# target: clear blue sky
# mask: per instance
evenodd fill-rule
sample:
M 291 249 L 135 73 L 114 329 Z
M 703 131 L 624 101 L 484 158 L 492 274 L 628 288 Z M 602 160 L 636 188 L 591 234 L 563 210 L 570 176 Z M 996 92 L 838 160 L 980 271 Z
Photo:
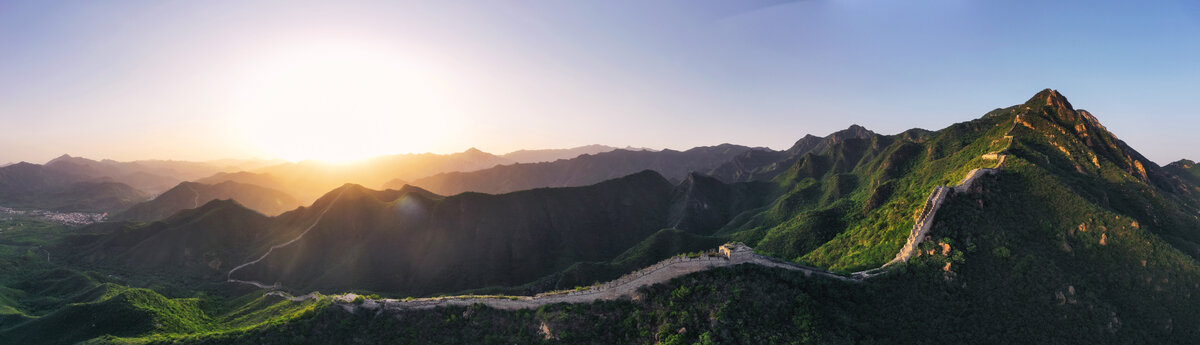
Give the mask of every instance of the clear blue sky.
M 500 153 L 522 148 L 570 147 L 592 143 L 678 149 L 727 142 L 784 149 L 806 133 L 822 135 L 856 123 L 886 135 L 914 127 L 936 129 L 978 117 L 992 109 L 1020 103 L 1043 88 L 1057 88 L 1079 108 L 1088 109 L 1121 138 L 1161 165 L 1180 158 L 1200 159 L 1200 6 L 1191 1 L 809 1 L 528 1 L 305 2 L 301 1 L 0 1 L 0 163 L 23 160 L 41 163 L 62 153 L 123 160 L 153 158 L 206 159 L 305 153 L 309 142 L 324 142 L 334 155 L 365 146 L 371 154 L 419 151 L 451 152 L 473 147 Z M 331 48 L 358 52 L 348 57 L 320 55 Z

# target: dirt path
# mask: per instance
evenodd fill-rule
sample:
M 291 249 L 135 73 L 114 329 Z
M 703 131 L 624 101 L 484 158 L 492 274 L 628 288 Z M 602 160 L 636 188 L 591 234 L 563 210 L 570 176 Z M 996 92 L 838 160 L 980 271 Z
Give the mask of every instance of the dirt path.
M 231 274 L 243 268 L 257 263 L 266 258 L 276 249 L 285 247 L 301 239 L 317 225 L 325 215 L 341 197 L 344 192 L 344 188 L 327 206 L 309 226 L 296 237 L 286 242 L 270 247 L 268 251 L 258 258 L 235 267 L 227 273 L 227 282 L 246 284 L 253 285 L 260 288 L 267 289 L 278 289 L 279 285 L 267 285 L 257 282 L 233 279 Z

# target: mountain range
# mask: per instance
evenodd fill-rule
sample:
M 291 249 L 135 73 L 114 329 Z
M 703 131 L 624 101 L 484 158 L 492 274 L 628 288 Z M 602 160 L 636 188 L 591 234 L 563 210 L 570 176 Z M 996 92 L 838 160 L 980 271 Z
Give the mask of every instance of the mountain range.
M 582 155 L 575 158 L 539 163 L 500 165 L 484 170 L 448 172 L 413 180 L 412 184 L 443 195 L 451 195 L 467 192 L 478 192 L 496 194 L 536 188 L 584 186 L 646 170 L 654 170 L 675 183 L 680 181 L 689 173 L 695 171 L 705 172 L 751 150 L 767 150 L 729 144 L 710 147 L 699 147 L 684 151 L 665 150 L 659 151 L 633 151 L 621 149 L 603 153 Z M 408 183 L 401 180 L 394 180 L 384 184 L 384 188 L 398 188 Z
M 883 136 L 856 125 L 825 137 L 805 136 L 783 151 L 728 145 L 659 152 L 617 150 L 546 162 L 514 164 L 496 156 L 470 150 L 454 157 L 402 156 L 373 163 L 411 183 L 382 190 L 346 183 L 328 189 L 311 203 L 270 217 L 239 200 L 200 201 L 199 185 L 181 184 L 141 208 L 148 217 L 92 225 L 0 253 L 0 265 L 23 268 L 24 273 L 0 275 L 0 339 L 0 343 L 55 339 L 56 344 L 92 340 L 107 343 L 238 343 L 337 342 L 349 339 L 410 339 L 415 342 L 500 343 L 992 343 L 1193 343 L 1200 335 L 1200 301 L 1193 296 L 1200 279 L 1200 166 L 1186 159 L 1159 167 L 1119 139 L 1086 110 L 1077 109 L 1059 92 L 1047 88 L 1026 101 L 935 131 L 916 129 Z M 534 310 L 497 310 L 483 305 L 402 310 L 370 309 L 368 302 L 336 302 L 320 295 L 293 301 L 272 297 L 349 291 L 402 298 L 458 293 L 525 295 L 604 282 L 676 255 L 692 255 L 727 242 L 741 242 L 772 259 L 845 274 L 883 267 L 876 278 L 847 281 L 751 265 L 708 270 L 636 290 L 630 298 L 584 304 L 554 304 Z M 382 183 L 384 173 L 323 170 L 301 163 L 264 168 L 255 174 L 225 174 L 231 179 L 279 178 L 282 185 L 352 176 Z M 9 179 L 38 175 L 46 185 L 63 185 L 40 166 L 19 163 Z M 893 261 L 916 234 L 922 238 L 908 261 Z M 133 321 L 125 328 L 86 315 L 116 315 Z M 44 262 L 39 247 L 63 266 Z M 413 161 L 432 162 L 422 170 L 407 166 Z M 26 243 L 7 238 L 0 248 Z
M 201 183 L 214 184 L 229 181 L 257 185 L 282 191 L 294 196 L 306 203 L 345 183 L 351 183 L 374 187 L 399 188 L 407 181 L 446 172 L 472 171 L 507 164 L 557 160 L 571 158 L 584 154 L 592 154 L 611 151 L 616 148 L 600 145 L 591 145 L 567 149 L 521 150 L 502 155 L 487 153 L 474 148 L 459 153 L 445 154 L 403 154 L 377 157 L 361 162 L 341 164 L 331 164 L 315 161 L 308 161 L 280 164 L 242 172 L 222 173 L 196 180 Z M 612 175 L 617 178 L 625 174 Z
M 594 144 L 564 149 L 547 149 L 519 150 L 500 155 L 504 158 L 514 163 L 528 163 L 551 162 L 562 159 L 569 159 L 584 155 L 592 155 L 616 150 L 619 148 L 610 146 Z M 646 148 L 624 147 L 619 149 L 630 151 L 656 151 Z
M 475 170 L 501 164 L 570 158 L 583 154 L 606 152 L 616 149 L 598 144 L 568 149 L 522 150 L 499 156 L 472 149 L 456 154 L 417 154 L 386 156 L 348 165 L 335 165 L 312 161 L 291 163 L 274 160 L 223 160 L 200 162 L 149 160 L 128 162 L 89 159 L 64 155 L 41 165 L 23 162 L 0 167 L 0 205 L 12 207 L 62 211 L 119 212 L 147 199 L 180 188 L 183 181 L 193 181 L 205 185 L 220 185 L 225 182 L 236 182 L 210 198 L 206 195 L 201 202 L 218 198 L 234 198 L 255 209 L 268 214 L 278 214 L 280 205 L 266 205 L 254 199 L 276 198 L 261 194 L 262 188 L 287 195 L 281 199 L 281 204 L 294 209 L 293 197 L 307 204 L 329 190 L 348 182 L 377 186 L 401 177 L 412 179 L 447 171 Z M 170 215 L 168 211 L 147 212 L 137 211 L 158 216 Z M 142 216 L 127 219 L 155 220 Z M 166 207 L 172 212 L 183 208 Z
M 158 196 L 152 200 L 137 204 L 122 212 L 113 216 L 111 220 L 128 220 L 149 222 L 165 218 L 182 210 L 195 208 L 214 200 L 235 200 L 248 208 L 263 214 L 274 216 L 301 206 L 300 202 L 287 194 L 273 189 L 230 181 L 226 181 L 218 184 L 210 185 L 192 182 L 184 182 Z
M 555 172 L 595 172 L 587 178 L 605 180 L 597 174 L 621 173 L 615 161 L 639 168 L 656 168 L 584 187 L 536 189 L 494 195 L 454 191 L 447 193 L 409 186 L 379 192 L 352 184 L 330 191 L 310 206 L 279 216 L 281 224 L 244 231 L 266 234 L 263 243 L 252 246 L 260 251 L 300 231 L 296 219 L 319 219 L 309 236 L 234 275 L 238 279 L 276 281 L 293 286 L 329 291 L 354 288 L 415 294 L 456 291 L 493 286 L 518 286 L 556 275 L 585 275 L 578 263 L 615 263 L 620 255 L 660 232 L 693 239 L 706 238 L 742 241 L 771 256 L 845 272 L 877 267 L 887 262 L 903 244 L 930 189 L 954 183 L 972 169 L 996 164 L 985 154 L 1007 149 L 1013 128 L 1040 117 L 1075 130 L 1087 153 L 1072 169 L 1081 174 L 1105 161 L 1155 188 L 1171 188 L 1171 193 L 1189 193 L 1177 185 L 1186 181 L 1162 170 L 1110 135 L 1087 111 L 1075 111 L 1059 94 L 1039 95 L 1024 105 L 995 110 L 984 117 L 936 131 L 912 130 L 886 137 L 857 126 L 824 137 L 806 136 L 785 152 L 726 145 L 683 151 L 640 152 L 619 150 L 546 163 L 509 165 L 468 173 L 439 174 L 434 176 L 493 176 L 498 170 L 531 181 L 549 181 Z M 1031 114 L 1034 105 L 1049 96 L 1052 115 Z M 417 187 L 430 179 L 417 179 Z
M 160 193 L 185 180 L 207 176 L 223 170 L 236 170 L 261 167 L 274 161 L 250 160 L 228 160 L 212 162 L 152 161 L 119 162 L 110 160 L 97 161 L 84 158 L 63 155 L 42 165 L 24 162 L 0 167 L 0 205 L 12 207 L 65 211 L 114 212 L 123 210 L 154 195 Z

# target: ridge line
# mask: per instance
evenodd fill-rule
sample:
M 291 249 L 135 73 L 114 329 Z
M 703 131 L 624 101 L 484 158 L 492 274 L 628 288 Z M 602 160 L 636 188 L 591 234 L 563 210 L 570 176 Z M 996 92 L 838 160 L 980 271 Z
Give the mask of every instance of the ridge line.
M 288 241 L 281 244 L 274 245 L 265 253 L 257 259 L 249 262 L 244 263 L 231 269 L 227 274 L 227 282 L 239 283 L 253 285 L 260 288 L 265 289 L 271 288 L 276 289 L 280 287 L 278 283 L 271 285 L 266 285 L 258 282 L 233 279 L 231 274 L 247 266 L 255 264 L 269 256 L 275 249 L 285 247 L 301 239 L 317 225 L 323 217 L 342 196 L 345 191 L 344 187 L 338 194 L 317 217 L 310 226 L 305 229 L 300 235 Z

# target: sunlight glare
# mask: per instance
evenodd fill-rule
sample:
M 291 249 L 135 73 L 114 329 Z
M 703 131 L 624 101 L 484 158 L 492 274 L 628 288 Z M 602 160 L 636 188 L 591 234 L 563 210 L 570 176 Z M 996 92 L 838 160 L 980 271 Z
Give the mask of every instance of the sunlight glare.
M 248 144 L 265 154 L 293 161 L 312 159 L 330 162 L 349 162 L 385 154 L 424 152 L 434 149 L 454 127 L 457 117 L 449 98 L 446 76 L 427 62 L 403 55 L 359 44 L 309 44 L 264 56 L 235 83 L 231 113 L 234 127 L 240 129 Z

